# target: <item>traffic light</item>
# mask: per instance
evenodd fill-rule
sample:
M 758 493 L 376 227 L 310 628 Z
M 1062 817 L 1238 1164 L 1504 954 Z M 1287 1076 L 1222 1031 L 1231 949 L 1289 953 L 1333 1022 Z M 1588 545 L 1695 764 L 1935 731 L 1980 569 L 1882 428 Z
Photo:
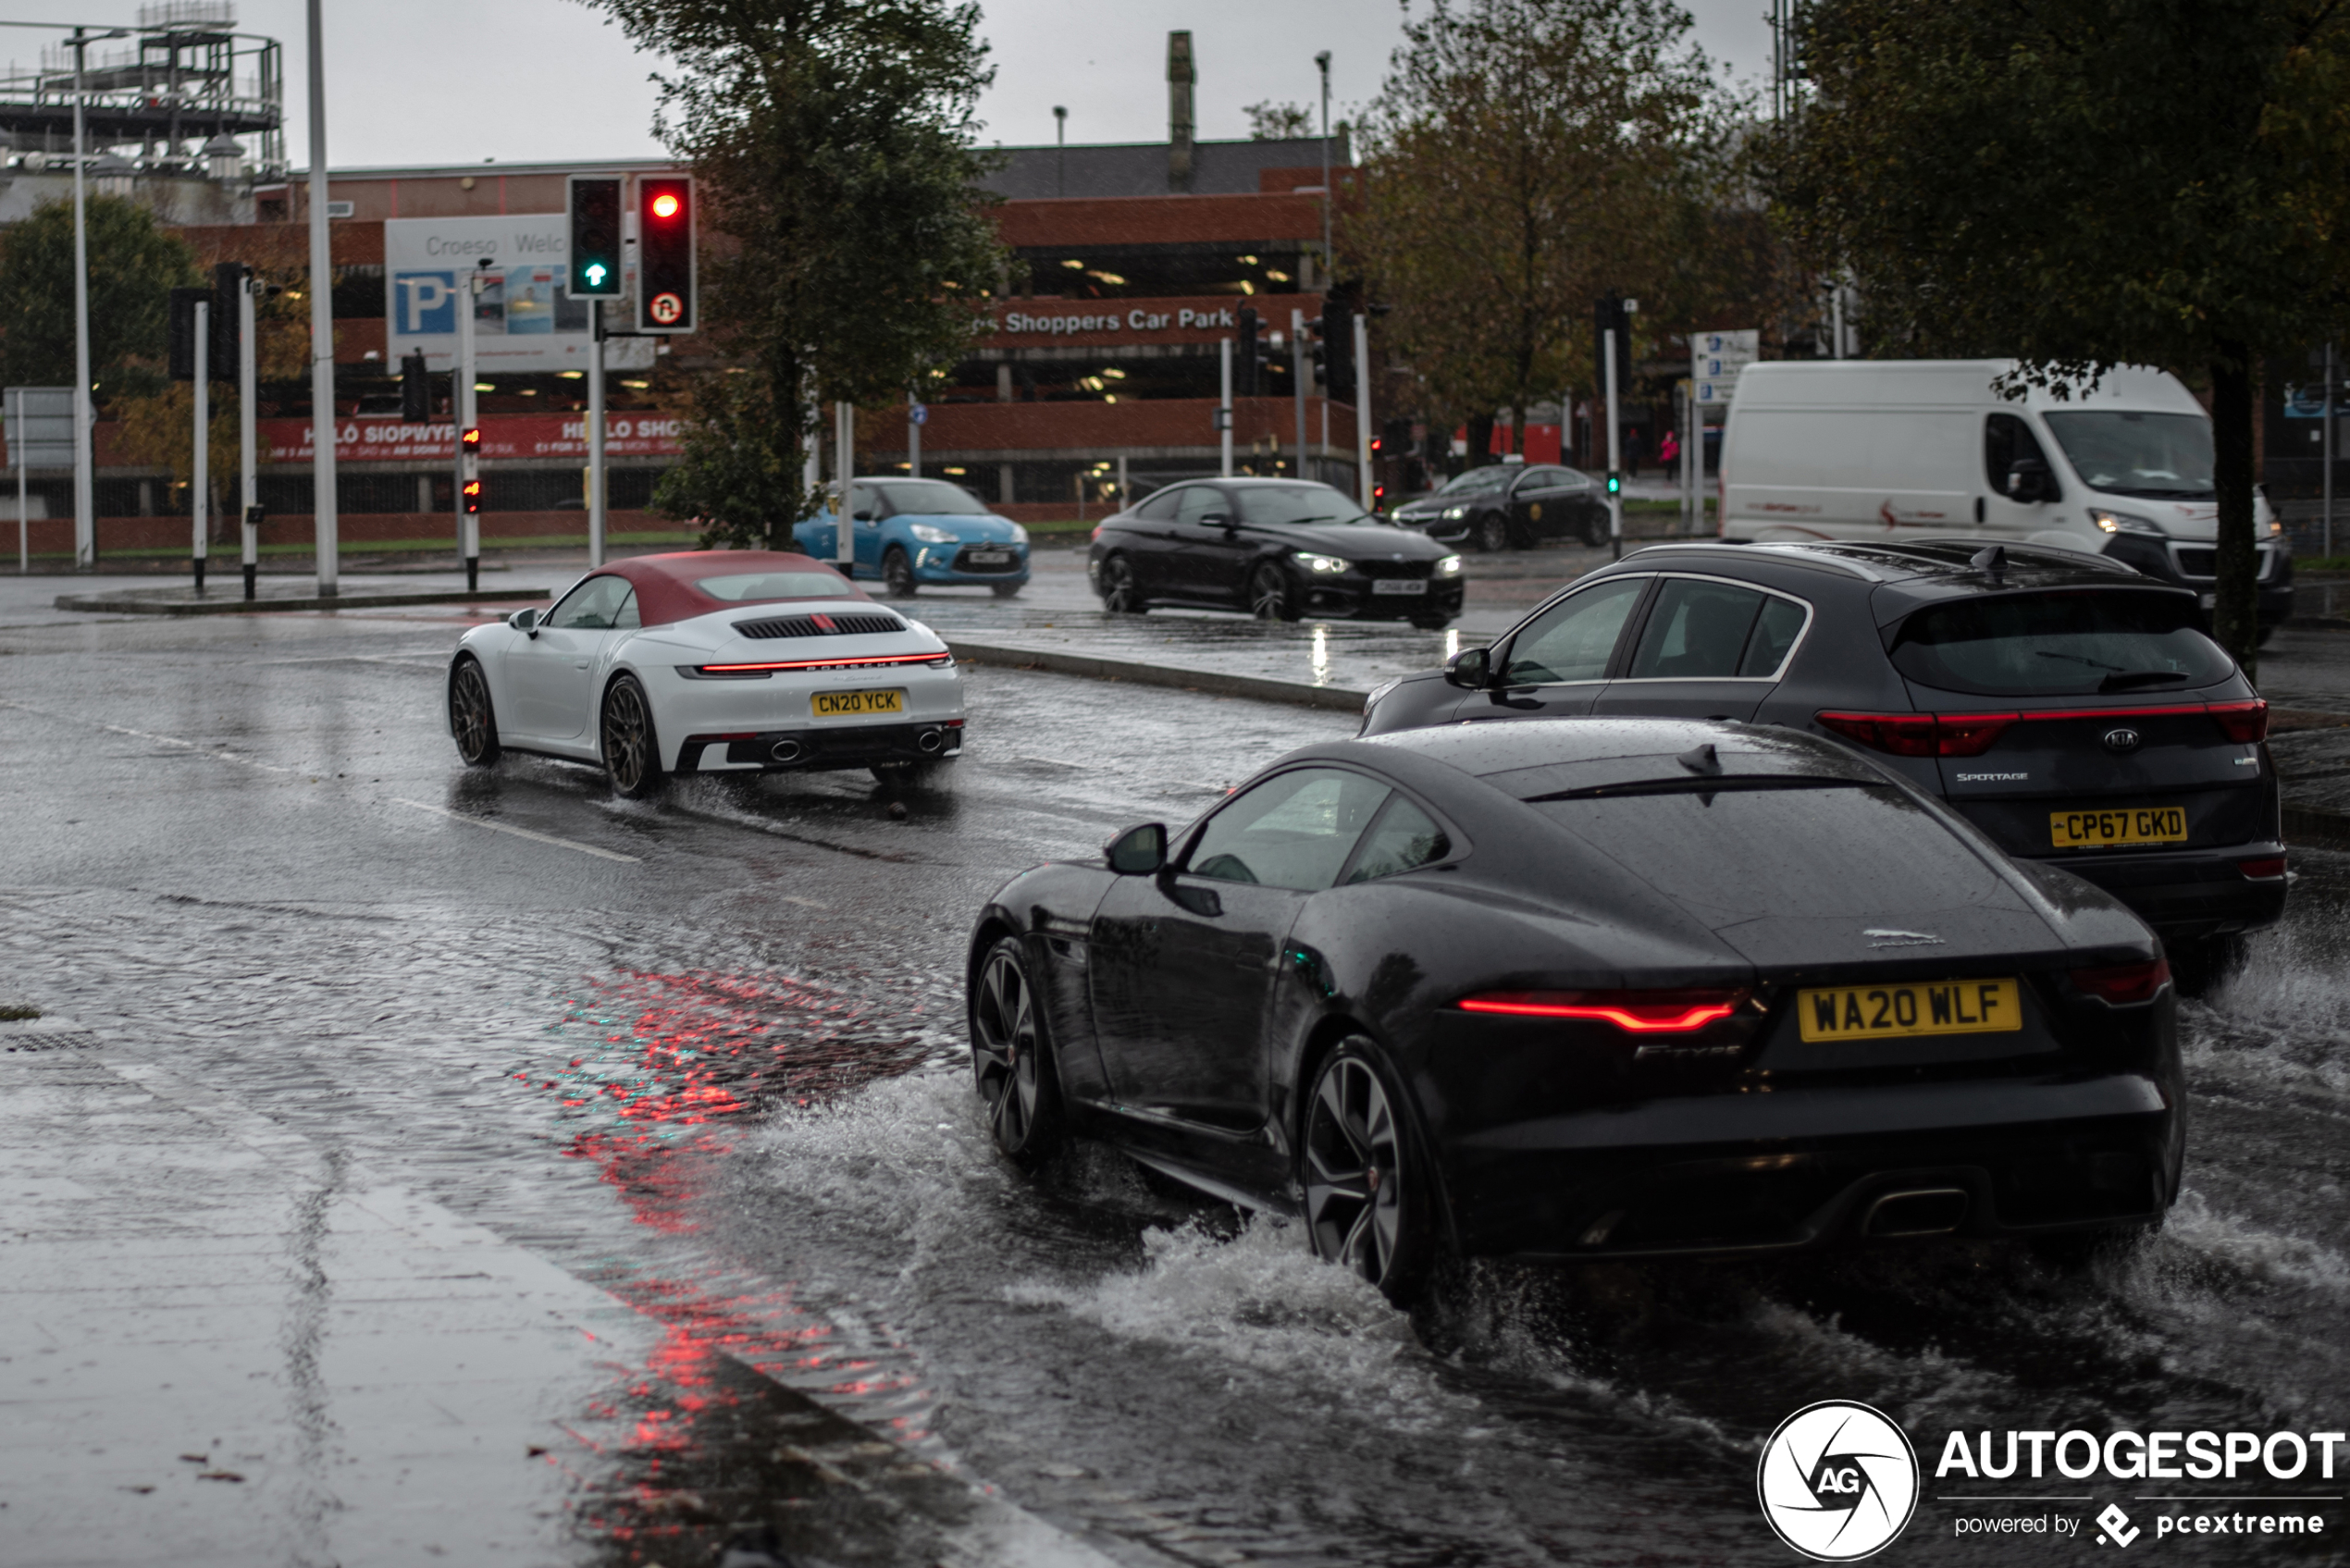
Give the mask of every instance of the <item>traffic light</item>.
M 469 514 L 477 514 L 481 509 L 482 482 L 478 477 L 466 479 L 463 484 L 462 488 L 464 512 Z
M 1616 364 L 1616 389 L 1619 399 L 1628 396 L 1631 389 L 1630 315 L 1620 294 L 1613 290 L 1597 301 L 1593 340 L 1595 375 L 1592 389 L 1594 396 L 1604 397 L 1608 388 L 1605 355 L 1606 333 L 1614 331 Z
M 1333 300 L 1326 303 L 1321 319 L 1322 326 L 1324 382 L 1327 394 L 1352 400 L 1355 392 L 1355 376 L 1354 353 L 1353 305 Z
M 402 358 L 402 422 L 407 424 L 429 424 L 431 417 L 430 387 L 426 357 L 420 350 Z
M 1303 330 L 1311 340 L 1305 355 L 1309 376 L 1309 387 L 1317 381 L 1327 389 L 1329 382 L 1326 375 L 1327 358 L 1327 344 L 1324 337 L 1325 318 L 1317 315 L 1304 322 Z
M 1260 339 L 1261 324 L 1257 312 L 1251 306 L 1243 306 L 1237 311 L 1234 374 L 1235 396 L 1255 397 L 1260 395 L 1263 351 Z
M 1605 486 L 1607 494 L 1612 498 L 1620 494 L 1622 488 L 1622 479 L 1620 474 L 1611 471 L 1606 477 Z
M 696 272 L 693 180 L 688 177 L 645 178 L 638 181 L 638 331 L 666 334 L 693 332 L 696 321 Z
M 622 181 L 617 178 L 573 176 L 568 179 L 569 261 L 564 292 L 573 299 L 619 297 L 623 291 L 622 228 Z
M 249 269 L 242 264 L 226 263 L 216 265 L 213 297 L 210 302 L 208 374 L 212 379 L 232 383 L 240 379 L 241 292 Z

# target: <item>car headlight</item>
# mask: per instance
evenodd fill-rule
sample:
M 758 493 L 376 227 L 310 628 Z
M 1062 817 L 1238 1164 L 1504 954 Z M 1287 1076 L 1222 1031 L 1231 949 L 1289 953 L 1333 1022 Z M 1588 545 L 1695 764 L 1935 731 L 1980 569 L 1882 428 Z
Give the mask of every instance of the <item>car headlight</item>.
M 2272 518 L 2269 525 L 2269 533 L 2270 537 L 2274 538 L 2282 536 L 2283 532 L 2282 522 Z
M 1014 523 L 1011 526 L 1010 543 L 1025 546 L 1031 541 L 1028 533 L 1022 525 Z
M 1317 574 L 1342 574 L 1351 569 L 1352 562 L 1344 559 L 1301 551 L 1293 557 L 1300 566 Z
M 1456 504 L 1447 507 L 1441 513 L 1442 518 L 1447 521 L 1458 520 L 1466 516 L 1470 508 L 1466 504 Z
M 2088 515 L 2096 527 L 2109 534 L 2124 533 L 2167 537 L 2166 531 L 2153 520 L 2136 515 L 2100 509 L 2090 509 Z
M 925 524 L 911 524 L 908 529 L 914 538 L 924 543 L 942 544 L 957 542 L 959 536 L 951 530 Z
M 1431 574 L 1439 579 L 1459 576 L 1464 569 L 1463 558 L 1458 554 L 1449 554 L 1437 561 Z

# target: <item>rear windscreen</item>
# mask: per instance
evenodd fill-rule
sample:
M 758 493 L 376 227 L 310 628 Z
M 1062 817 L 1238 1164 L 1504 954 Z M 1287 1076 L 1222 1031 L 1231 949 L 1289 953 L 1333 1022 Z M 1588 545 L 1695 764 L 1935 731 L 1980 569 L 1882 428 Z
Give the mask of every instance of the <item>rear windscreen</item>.
M 1838 785 L 1822 781 L 1812 787 L 1701 789 L 1528 802 L 1532 808 L 1581 837 L 1685 907 L 1739 917 L 1773 914 L 1793 917 L 1906 917 L 1976 903 L 1994 891 L 1998 880 L 1976 855 L 1904 792 L 1888 786 Z
M 1954 692 L 2005 697 L 2084 695 L 2133 691 L 2155 692 L 2202 686 L 2226 678 L 2233 669 L 2231 660 L 2202 629 L 2200 612 L 2186 596 L 2115 592 L 2028 594 L 1972 599 L 1919 611 L 1903 623 L 1890 658 L 1902 675 L 1923 685 Z
M 733 602 L 746 602 L 798 598 L 832 598 L 856 595 L 844 579 L 831 572 L 765 572 L 699 578 L 694 586 L 709 597 Z

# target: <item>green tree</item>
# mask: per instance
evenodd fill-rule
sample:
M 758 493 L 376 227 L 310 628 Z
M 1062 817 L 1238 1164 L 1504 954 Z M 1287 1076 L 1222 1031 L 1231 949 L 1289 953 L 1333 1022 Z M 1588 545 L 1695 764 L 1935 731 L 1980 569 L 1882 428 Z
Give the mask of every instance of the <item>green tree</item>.
M 155 390 L 167 351 L 169 290 L 200 282 L 192 251 L 179 238 L 160 231 L 150 210 L 124 198 L 93 195 L 86 199 L 91 365 L 100 398 Z M 75 379 L 74 244 L 72 203 L 65 200 L 39 204 L 26 217 L 0 232 L 0 385 L 70 386 Z
M 2249 672 L 2256 657 L 2254 416 L 2257 361 L 2332 336 L 2341 326 L 2350 133 L 2350 15 L 2337 0 L 2017 0 L 1955 6 L 1938 0 L 1816 0 L 1805 39 L 1813 91 L 1766 152 L 1776 210 L 1816 265 L 1850 268 L 1861 283 L 1871 336 L 1911 353 L 2019 358 L 2018 382 L 2067 389 L 2116 364 L 2152 364 L 2208 381 L 2213 416 L 2219 528 L 2218 636 Z
M 639 46 L 671 56 L 656 130 L 699 179 L 704 232 L 701 274 L 707 327 L 739 375 L 715 373 L 696 387 L 686 455 L 656 492 L 657 510 L 702 522 L 706 542 L 788 548 L 792 525 L 818 511 L 823 498 L 803 485 L 803 450 L 829 402 L 895 403 L 910 385 L 965 356 L 985 320 L 980 309 L 1005 263 L 977 185 L 986 163 L 974 147 L 976 96 L 991 79 L 974 4 L 954 0 L 599 0 Z
M 1296 103 L 1267 100 L 1244 107 L 1243 113 L 1249 117 L 1251 139 L 1268 140 L 1307 138 L 1315 135 L 1315 114 L 1309 106 Z
M 1727 129 L 1738 105 L 1687 36 L 1691 19 L 1668 0 L 1436 0 L 1424 17 L 1406 22 L 1380 94 L 1361 124 L 1366 148 L 1363 205 L 1345 223 L 1346 250 L 1393 309 L 1387 338 L 1419 375 L 1432 414 L 1473 421 L 1471 462 L 1483 461 L 1477 435 L 1497 409 L 1510 408 L 1520 451 L 1527 407 L 1590 379 L 1594 302 L 1611 287 L 1642 300 L 1641 328 L 1660 329 L 1707 303 L 1708 234 L 1721 203 Z

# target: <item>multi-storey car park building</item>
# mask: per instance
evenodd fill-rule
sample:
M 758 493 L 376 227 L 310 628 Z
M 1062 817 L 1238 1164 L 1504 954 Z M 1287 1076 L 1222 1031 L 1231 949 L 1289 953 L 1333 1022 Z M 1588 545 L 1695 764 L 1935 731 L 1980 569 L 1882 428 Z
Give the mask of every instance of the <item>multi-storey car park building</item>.
M 930 389 L 919 440 L 922 472 L 953 477 L 1013 515 L 1034 519 L 1107 505 L 1121 477 L 1134 491 L 1218 466 L 1218 348 L 1243 305 L 1257 310 L 1268 332 L 1261 395 L 1236 401 L 1235 444 L 1242 467 L 1354 483 L 1354 406 L 1307 387 L 1301 454 L 1292 323 L 1318 316 L 1326 283 L 1324 155 L 1342 194 L 1352 177 L 1345 137 L 1204 142 L 1194 138 L 1189 35 L 1169 39 L 1169 134 L 1163 143 L 1006 147 L 988 188 L 1011 264 L 990 306 L 996 329 Z M 585 307 L 563 299 L 559 286 L 567 175 L 674 172 L 668 162 L 512 165 L 490 160 L 469 166 L 343 169 L 329 178 L 337 373 L 338 500 L 345 548 L 452 537 L 450 426 L 401 424 L 398 365 L 403 352 L 436 347 L 410 318 L 419 279 L 492 238 L 500 285 L 480 314 L 486 540 L 583 537 Z M 306 263 L 307 179 L 281 153 L 278 45 L 229 32 L 233 16 L 219 0 L 173 0 L 119 60 L 89 51 L 83 91 L 119 98 L 89 143 L 118 161 L 93 167 L 104 188 L 146 199 L 194 248 L 202 265 L 238 260 L 298 278 Z M 705 343 L 690 337 L 630 342 L 608 380 L 613 536 L 682 534 L 644 512 L 660 473 L 675 461 L 687 371 L 713 364 Z M 185 549 L 188 498 L 166 470 L 130 463 L 104 421 L 97 435 L 100 552 L 176 553 Z M 264 542 L 299 548 L 312 537 L 311 414 L 307 383 L 262 389 Z M 16 153 L 0 179 L 0 221 L 70 190 L 70 66 L 64 152 L 56 150 L 54 60 L 35 85 L 0 105 Z M 913 460 L 910 422 L 891 409 L 860 418 L 860 467 L 899 472 Z M 35 472 L 35 552 L 70 553 L 70 475 Z

